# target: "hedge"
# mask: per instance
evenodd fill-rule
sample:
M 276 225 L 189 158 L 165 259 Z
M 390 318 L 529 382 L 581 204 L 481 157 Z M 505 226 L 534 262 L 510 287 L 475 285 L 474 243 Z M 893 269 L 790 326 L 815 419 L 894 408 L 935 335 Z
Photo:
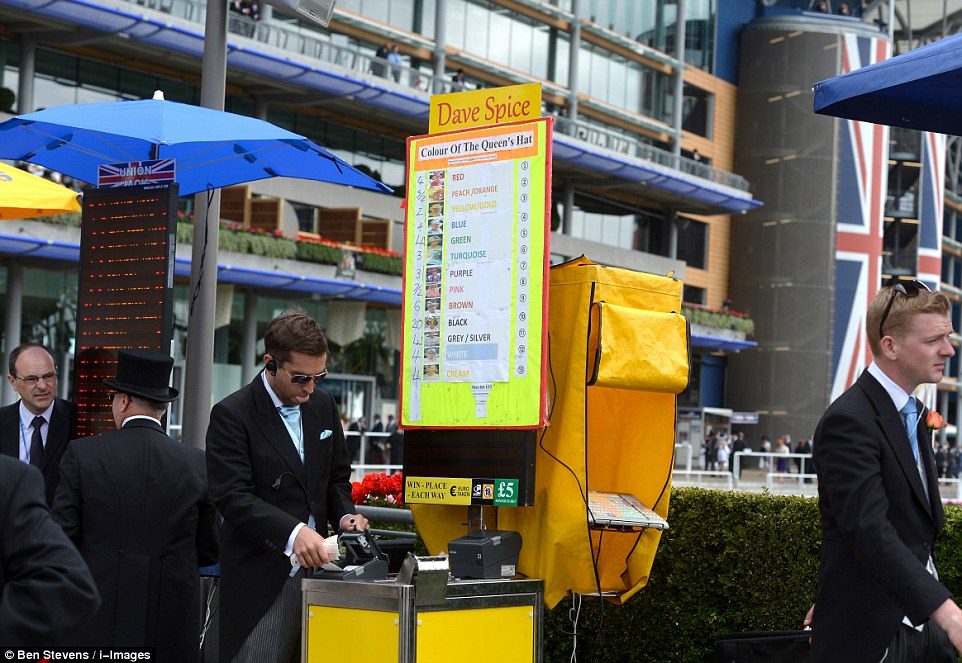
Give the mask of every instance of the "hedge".
M 623 606 L 585 599 L 578 624 L 578 661 L 611 662 L 679 663 L 713 661 L 711 639 L 715 634 L 744 631 L 792 630 L 801 628 L 802 619 L 814 600 L 819 569 L 820 524 L 816 498 L 681 488 L 672 491 L 668 520 L 671 527 L 663 535 L 647 586 Z M 940 578 L 957 597 L 962 589 L 962 507 L 946 505 L 946 522 L 938 545 Z M 569 597 L 547 614 L 545 628 L 545 663 L 570 661 L 572 644 Z

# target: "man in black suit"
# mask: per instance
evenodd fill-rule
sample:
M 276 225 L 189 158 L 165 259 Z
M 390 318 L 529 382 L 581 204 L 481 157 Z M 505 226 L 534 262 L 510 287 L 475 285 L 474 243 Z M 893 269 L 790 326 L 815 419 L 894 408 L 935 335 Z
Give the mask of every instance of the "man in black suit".
M 942 293 L 931 292 L 916 281 L 891 281 L 879 292 L 867 311 L 866 332 L 875 360 L 851 388 L 829 406 L 816 430 L 814 448 L 822 526 L 820 581 L 816 603 L 806 621 L 812 623 L 812 660 L 817 662 L 876 663 L 881 660 L 955 663 L 953 647 L 962 650 L 962 612 L 938 577 L 934 547 L 944 519 L 931 446 L 925 442 L 924 412 L 912 395 L 919 384 L 940 382 L 946 361 L 955 354 L 950 341 L 949 302 Z
M 170 401 L 178 397 L 178 391 L 168 386 L 174 359 L 166 355 L 142 350 L 121 350 L 118 354 L 116 379 L 105 379 L 118 431 L 72 441 L 62 461 L 62 478 L 55 495 L 53 514 L 88 563 L 104 603 L 74 644 L 87 646 L 155 648 L 154 660 L 181 663 L 199 660 L 200 596 L 198 567 L 214 564 L 218 558 L 217 515 L 209 495 L 203 451 L 169 439 L 160 423 Z
M 326 375 L 327 339 L 316 321 L 297 309 L 281 313 L 265 330 L 264 370 L 248 384 L 213 407 L 207 439 L 208 472 L 212 494 L 224 521 L 221 528 L 222 552 L 219 643 L 221 662 L 284 663 L 299 659 L 301 620 L 300 584 L 306 568 L 321 566 L 331 560 L 323 542 L 329 526 L 335 530 L 366 530 L 367 521 L 357 513 L 351 498 L 350 462 L 337 407 L 331 394 L 315 387 Z
M 0 408 L 0 453 L 17 458 L 39 468 L 45 481 L 45 496 L 47 504 L 51 505 L 60 475 L 59 465 L 70 438 L 71 429 L 72 403 L 56 397 L 58 375 L 53 355 L 49 348 L 39 343 L 28 343 L 15 348 L 10 354 L 7 380 L 21 399 L 16 403 Z
M 43 480 L 39 470 L 9 457 L 0 456 L 0 647 L 45 647 L 58 644 L 84 624 L 100 604 L 96 586 L 80 554 L 51 517 L 45 501 Z

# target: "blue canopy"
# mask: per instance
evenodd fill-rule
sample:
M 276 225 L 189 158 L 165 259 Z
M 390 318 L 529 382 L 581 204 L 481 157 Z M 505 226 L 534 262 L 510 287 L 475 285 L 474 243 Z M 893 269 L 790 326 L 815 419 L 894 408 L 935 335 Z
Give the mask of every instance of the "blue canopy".
M 892 58 L 815 84 L 814 89 L 815 96 L 814 107 L 816 113 L 898 127 L 962 136 L 962 33 L 940 40 Z
M 98 183 L 98 166 L 163 159 L 174 159 L 180 196 L 277 176 L 300 178 L 334 183 L 389 193 L 391 189 L 304 137 L 254 118 L 160 99 L 146 100 L 64 105 L 14 117 L 0 124 L 0 158 L 27 161 L 92 184 Z

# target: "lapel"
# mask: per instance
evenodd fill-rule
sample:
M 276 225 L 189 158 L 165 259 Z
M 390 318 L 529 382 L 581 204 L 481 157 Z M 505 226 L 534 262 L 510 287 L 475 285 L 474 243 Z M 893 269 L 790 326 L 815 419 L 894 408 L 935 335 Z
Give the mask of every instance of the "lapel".
M 71 407 L 68 402 L 56 398 L 51 415 L 51 420 L 49 424 L 47 440 L 40 470 L 46 472 L 51 465 L 59 465 L 63 450 L 70 437 L 70 411 Z
M 13 404 L 0 409 L 0 453 L 19 458 L 20 433 L 19 410 L 19 400 Z
M 928 490 L 931 500 L 930 506 L 936 516 L 939 523 L 944 513 L 939 490 L 937 469 L 935 463 L 935 455 L 932 446 L 932 435 L 925 424 L 928 409 L 923 406 L 919 414 L 918 425 L 918 438 L 921 457 L 925 465 Z
M 890 396 L 876 379 L 865 370 L 858 382 L 872 403 L 877 414 L 876 420 L 904 475 L 914 497 L 931 517 L 935 520 L 931 501 L 927 498 L 902 418 Z M 931 450 L 927 453 L 923 450 L 925 437 L 920 428 L 918 438 L 921 457 L 925 459 L 930 488 L 930 495 L 935 499 L 939 495 L 937 485 L 933 494 L 931 481 L 934 463 L 931 459 Z
M 253 380 L 250 386 L 253 392 L 254 409 L 252 416 L 254 422 L 261 434 L 271 445 L 274 450 L 284 461 L 298 480 L 303 484 L 306 480 L 306 471 L 287 427 L 281 415 L 273 404 L 271 397 L 264 385 L 260 372 Z M 305 426 L 304 432 L 306 445 L 307 431 Z M 302 406 L 302 421 L 304 408 Z

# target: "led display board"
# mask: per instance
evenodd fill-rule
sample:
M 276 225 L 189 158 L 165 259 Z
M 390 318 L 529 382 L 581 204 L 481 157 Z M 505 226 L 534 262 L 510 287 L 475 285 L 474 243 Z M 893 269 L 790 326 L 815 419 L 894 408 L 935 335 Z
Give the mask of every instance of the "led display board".
M 74 433 L 77 438 L 116 430 L 103 379 L 115 377 L 117 350 L 134 348 L 169 353 L 173 324 L 173 285 L 175 260 L 177 184 L 167 184 L 86 190 L 83 197 L 73 394 L 75 406 Z

